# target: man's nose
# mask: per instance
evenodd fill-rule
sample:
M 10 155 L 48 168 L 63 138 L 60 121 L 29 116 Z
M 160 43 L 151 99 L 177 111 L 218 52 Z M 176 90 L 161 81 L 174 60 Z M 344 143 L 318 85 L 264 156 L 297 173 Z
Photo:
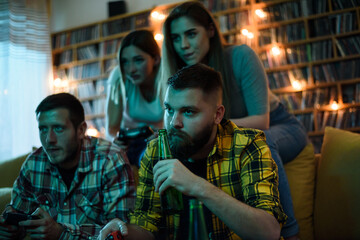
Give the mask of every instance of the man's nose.
M 56 141 L 56 135 L 53 130 L 49 130 L 46 137 L 46 142 L 49 143 L 55 143 Z
M 183 128 L 183 126 L 182 115 L 178 113 L 175 113 L 172 118 L 170 123 L 172 127 L 176 128 L 177 129 Z

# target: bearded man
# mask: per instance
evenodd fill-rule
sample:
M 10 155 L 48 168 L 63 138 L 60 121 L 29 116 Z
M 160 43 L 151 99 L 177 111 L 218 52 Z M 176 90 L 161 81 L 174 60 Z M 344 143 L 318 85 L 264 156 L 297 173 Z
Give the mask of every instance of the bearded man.
M 266 143 L 264 133 L 259 130 L 238 127 L 230 121 L 223 118 L 225 111 L 222 101 L 223 85 L 221 75 L 213 69 L 202 64 L 196 64 L 182 69 L 169 79 L 164 101 L 164 125 L 168 133 L 169 144 L 174 159 L 158 161 L 158 139 L 151 141 L 148 145 L 141 163 L 135 208 L 134 212 L 130 214 L 130 225 L 118 219 L 114 219 L 101 230 L 99 239 L 104 239 L 110 232 L 119 230 L 128 239 L 188 239 L 189 213 L 188 203 L 190 198 L 196 198 L 203 203 L 209 239 L 279 239 L 281 226 L 286 219 L 279 200 L 277 167 L 271 156 L 270 150 Z M 172 215 L 166 215 L 161 209 L 160 195 L 170 186 L 183 193 L 184 211 Z

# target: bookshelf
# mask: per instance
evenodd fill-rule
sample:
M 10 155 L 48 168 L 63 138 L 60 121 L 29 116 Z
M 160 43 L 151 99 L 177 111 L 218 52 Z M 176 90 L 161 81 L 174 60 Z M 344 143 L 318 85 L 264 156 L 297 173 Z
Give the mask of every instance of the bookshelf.
M 253 48 L 264 65 L 269 81 L 270 88 L 307 128 L 309 138 L 314 144 L 316 153 L 320 151 L 325 126 L 332 126 L 360 133 L 360 0 L 200 0 L 214 15 L 225 38 L 229 43 L 246 44 Z M 116 52 L 122 38 L 131 30 L 151 27 L 155 34 L 159 32 L 161 23 L 155 28 L 150 16 L 154 8 L 140 12 L 121 15 L 83 26 L 52 34 L 54 79 L 59 78 L 63 81 L 55 81 L 55 91 L 68 91 L 79 97 L 84 106 L 88 123 L 103 133 L 106 92 L 106 82 L 109 72 L 116 63 Z M 167 4 L 154 9 L 166 14 L 177 4 Z
M 360 0 L 214 0 L 201 0 L 214 15 L 225 38 L 229 43 L 242 44 L 247 44 L 252 47 L 259 56 L 267 72 L 270 88 L 306 127 L 310 139 L 314 144 L 316 153 L 320 153 L 325 126 L 331 126 L 357 132 L 360 132 L 360 10 Z
M 149 21 L 151 9 L 134 13 L 115 16 L 105 20 L 51 34 L 52 44 L 52 52 L 54 80 L 53 88 L 54 92 L 70 92 L 79 98 L 83 105 L 87 122 L 89 127 L 97 129 L 100 136 L 104 136 L 105 130 L 105 106 L 107 87 L 107 79 L 111 70 L 117 63 L 117 50 L 123 37 L 131 31 L 135 29 L 150 29 Z

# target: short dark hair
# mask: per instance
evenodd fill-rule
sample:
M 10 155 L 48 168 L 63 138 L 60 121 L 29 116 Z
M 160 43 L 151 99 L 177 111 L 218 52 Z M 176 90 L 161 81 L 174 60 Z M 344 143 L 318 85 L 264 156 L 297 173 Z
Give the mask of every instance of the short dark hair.
M 218 91 L 222 93 L 223 87 L 222 78 L 220 73 L 212 68 L 206 65 L 199 63 L 187 66 L 186 66 L 181 69 L 168 79 L 168 86 L 176 90 L 182 89 L 193 88 L 200 88 L 205 94 L 209 94 Z
M 84 109 L 80 101 L 74 96 L 68 93 L 58 93 L 60 94 L 55 94 L 47 96 L 46 98 L 42 100 L 40 104 L 37 107 L 35 111 L 37 116 L 40 112 L 44 112 L 52 110 L 58 108 L 64 108 L 68 110 L 69 112 L 70 121 L 71 121 L 75 129 L 85 120 L 84 111 Z

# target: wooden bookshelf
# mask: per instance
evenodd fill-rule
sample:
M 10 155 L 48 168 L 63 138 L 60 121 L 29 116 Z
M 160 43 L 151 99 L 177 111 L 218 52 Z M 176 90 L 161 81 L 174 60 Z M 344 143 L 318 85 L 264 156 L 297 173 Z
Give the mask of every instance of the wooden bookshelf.
M 229 43 L 240 44 L 247 44 L 254 49 L 263 63 L 268 76 L 270 88 L 280 99 L 304 124 L 308 131 L 308 135 L 315 145 L 316 152 L 320 151 L 324 128 L 328 125 L 358 132 L 360 128 L 360 0 L 205 0 L 201 0 L 214 15 L 225 38 Z M 106 20 L 52 34 L 53 52 L 53 63 L 55 76 L 68 80 L 67 90 L 80 98 L 87 110 L 86 119 L 101 131 L 104 124 L 104 104 L 96 102 L 104 102 L 106 97 L 106 80 L 111 69 L 116 62 L 116 51 L 122 38 L 132 29 L 150 28 L 150 16 L 151 10 L 113 17 Z M 266 15 L 262 19 L 255 13 L 260 9 Z M 178 4 L 170 4 L 160 8 L 169 10 Z M 337 111 L 331 108 L 333 101 L 337 102 Z M 243 28 L 249 32 L 248 36 L 242 33 Z M 272 54 L 275 46 L 279 55 Z M 87 88 L 92 94 L 83 95 Z M 99 106 L 97 110 L 92 109 L 93 105 Z
M 265 67 L 269 80 L 270 88 L 307 128 L 309 137 L 315 145 L 316 152 L 320 152 L 325 126 L 331 126 L 357 132 L 360 130 L 360 1 L 355 0 L 234 0 L 201 0 L 215 16 L 222 32 L 229 43 L 240 44 L 247 44 L 252 47 L 259 56 Z M 252 33 L 252 39 L 241 33 L 243 28 Z M 259 17 L 255 12 L 259 9 L 265 14 L 264 18 Z M 278 52 L 278 56 L 272 53 L 274 47 Z M 331 109 L 335 100 L 338 105 Z

